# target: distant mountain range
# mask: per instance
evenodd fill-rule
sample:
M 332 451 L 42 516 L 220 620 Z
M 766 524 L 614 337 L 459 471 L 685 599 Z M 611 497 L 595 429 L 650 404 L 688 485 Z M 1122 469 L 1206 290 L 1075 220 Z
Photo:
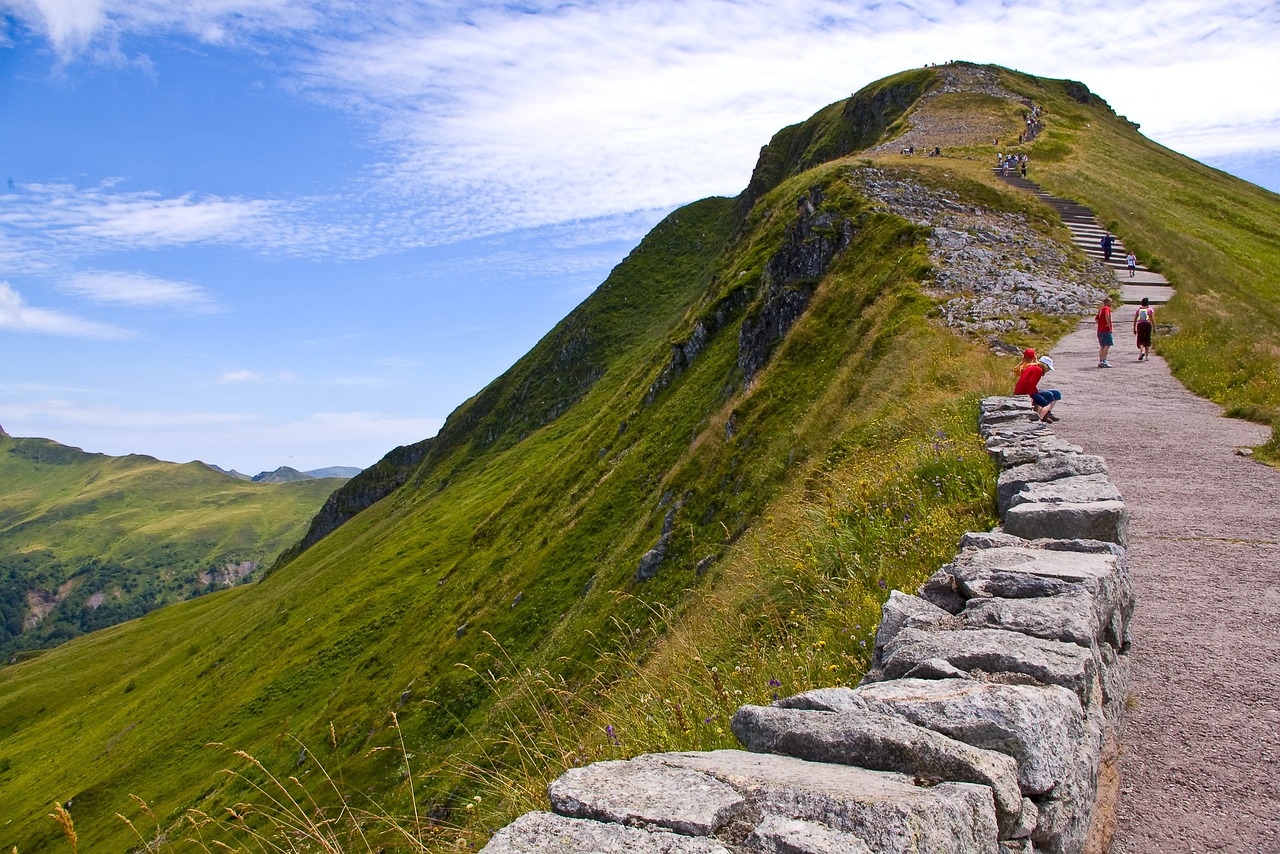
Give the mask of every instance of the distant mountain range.
M 57 645 L 70 638 L 144 615 L 160 606 L 249 581 L 306 532 L 312 517 L 341 482 L 332 472 L 360 470 L 329 468 L 306 474 L 285 468 L 251 479 L 196 462 L 181 465 L 141 455 L 118 457 L 88 452 L 43 438 L 14 438 L 0 429 L 0 660 Z
M 273 471 L 265 471 L 253 476 L 245 474 L 234 469 L 227 470 L 213 464 L 205 464 L 215 471 L 243 480 L 261 483 L 285 483 L 313 479 L 336 478 L 349 479 L 360 473 L 362 469 L 358 467 L 346 466 L 333 466 L 302 472 L 287 466 L 282 466 Z

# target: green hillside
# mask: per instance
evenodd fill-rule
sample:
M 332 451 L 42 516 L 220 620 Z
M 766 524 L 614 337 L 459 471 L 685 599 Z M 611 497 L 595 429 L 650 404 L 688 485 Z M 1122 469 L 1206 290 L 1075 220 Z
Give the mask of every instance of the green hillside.
M 276 803 L 289 815 L 348 819 L 348 807 L 396 817 L 410 836 L 445 846 L 471 843 L 541 797 L 546 781 L 571 764 L 651 749 L 729 746 L 725 714 L 740 704 L 817 685 L 857 682 L 880 605 L 890 588 L 911 588 L 952 555 L 959 534 L 994 524 L 994 472 L 975 434 L 977 399 L 1009 388 L 1009 365 L 992 347 L 1043 346 L 1075 320 L 1026 312 L 1006 340 L 959 335 L 941 322 L 928 229 L 869 196 L 871 183 L 889 183 L 980 217 L 1009 217 L 1036 239 L 1059 246 L 1061 276 L 1093 282 L 1050 211 L 992 178 L 990 145 L 963 138 L 929 161 L 868 149 L 918 121 L 942 70 L 926 68 L 883 80 L 774 137 L 742 197 L 697 201 L 667 216 L 590 296 L 510 370 L 455 411 L 437 437 L 377 467 L 357 514 L 336 507 L 328 535 L 275 567 L 261 582 L 179 603 L 0 671 L 0 845 L 29 853 L 67 850 L 51 804 L 67 802 L 83 849 L 122 850 L 164 834 L 162 847 L 254 846 L 235 826 L 271 833 Z M 1159 150 L 1077 84 L 978 69 L 1013 93 L 1030 91 L 1049 110 L 1046 132 L 1028 147 L 1045 183 L 1062 193 L 1091 146 L 1114 145 L 1114 158 L 1140 158 Z M 1252 264 L 1235 249 L 1276 211 L 1276 197 L 1214 172 L 1220 202 L 1162 200 L 1167 214 L 1207 228 L 1213 210 L 1228 209 L 1222 263 Z M 980 92 L 940 94 L 927 109 L 958 112 L 1006 137 L 1018 134 L 1018 99 Z M 408 843 L 367 823 L 297 833 L 349 835 L 350 851 Z M 1198 181 L 1204 168 L 1168 154 L 1167 175 Z M 1171 280 L 1188 282 L 1181 258 L 1152 244 Z M 1103 169 L 1089 175 L 1092 204 L 1111 197 Z M 1143 234 L 1116 227 L 1127 243 L 1143 248 Z M 1188 344 L 1192 364 L 1213 347 Z M 133 816 L 140 837 L 115 815 Z
M 272 559 L 304 532 L 307 520 L 342 481 L 333 479 L 280 486 L 258 486 L 221 474 L 198 462 L 179 465 L 141 456 L 113 457 L 85 452 L 44 439 L 0 436 L 0 661 L 19 653 L 53 646 L 81 634 L 136 618 L 158 607 L 227 587 L 252 577 L 255 567 Z

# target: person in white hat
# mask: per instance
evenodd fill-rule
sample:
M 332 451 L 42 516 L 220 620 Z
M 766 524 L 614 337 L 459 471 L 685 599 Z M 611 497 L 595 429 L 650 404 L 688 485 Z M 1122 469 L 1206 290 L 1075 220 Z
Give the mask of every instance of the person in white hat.
M 1052 415 L 1052 410 L 1057 401 L 1063 399 L 1060 391 L 1051 389 L 1042 391 L 1038 389 L 1038 383 L 1046 373 L 1053 370 L 1053 360 L 1048 356 L 1040 356 L 1038 360 L 1026 366 L 1019 376 L 1015 389 L 1015 394 L 1028 394 L 1040 423 L 1049 423 L 1059 420 L 1057 416 Z

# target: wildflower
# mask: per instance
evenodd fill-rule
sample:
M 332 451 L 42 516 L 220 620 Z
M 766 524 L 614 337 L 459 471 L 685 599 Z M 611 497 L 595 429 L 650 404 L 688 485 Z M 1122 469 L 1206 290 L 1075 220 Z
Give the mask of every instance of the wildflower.
M 877 583 L 881 589 L 887 589 L 887 582 L 883 579 L 879 579 Z
M 771 678 L 767 683 L 769 687 L 780 687 L 782 683 L 775 678 Z

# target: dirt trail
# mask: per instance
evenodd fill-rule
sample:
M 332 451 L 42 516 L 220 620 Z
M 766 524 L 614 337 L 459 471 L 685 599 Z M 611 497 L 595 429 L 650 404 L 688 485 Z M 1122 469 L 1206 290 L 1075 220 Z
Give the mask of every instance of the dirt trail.
M 1280 472 L 1234 453 L 1237 448 L 1259 444 L 1269 437 L 1264 427 L 1222 417 L 1217 407 L 1192 395 L 1173 378 L 1160 357 L 1139 364 L 1130 329 L 1132 307 L 1116 311 L 1116 343 L 1109 357 L 1114 369 L 1097 368 L 1097 343 L 1091 319 L 1052 350 L 1056 369 L 1040 385 L 1062 390 L 1055 433 L 1103 457 L 1130 510 L 1130 558 L 1139 600 L 1133 633 L 1132 705 L 1124 724 L 1120 816 L 1113 854 L 1280 853 Z

